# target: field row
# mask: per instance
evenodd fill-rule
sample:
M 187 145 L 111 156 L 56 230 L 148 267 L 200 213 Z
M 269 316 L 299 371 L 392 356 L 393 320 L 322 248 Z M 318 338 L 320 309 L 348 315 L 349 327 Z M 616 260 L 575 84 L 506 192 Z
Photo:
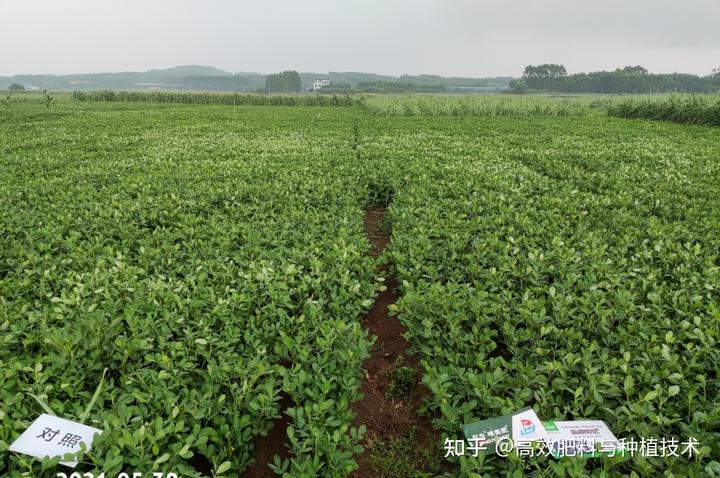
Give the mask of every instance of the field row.
M 269 111 L 213 110 L 212 126 L 204 126 L 201 114 L 188 127 L 185 112 L 143 108 L 132 112 L 98 108 L 85 114 L 70 112 L 37 120 L 33 111 L 18 111 L 11 128 L 2 127 L 0 193 L 3 205 L 0 241 L 0 397 L 2 404 L 0 443 L 8 443 L 42 409 L 30 394 L 34 394 L 60 416 L 79 417 L 107 367 L 110 375 L 91 416 L 91 424 L 107 432 L 96 442 L 84 468 L 115 474 L 123 470 L 163 469 L 187 476 L 209 476 L 225 462 L 230 462 L 229 475 L 239 474 L 253 458 L 253 438 L 264 433 L 281 413 L 292 413 L 292 462 L 281 465 L 294 476 L 345 475 L 351 468 L 358 436 L 351 429 L 350 404 L 358 398 L 360 366 L 371 342 L 357 320 L 379 286 L 361 226 L 368 185 L 355 180 L 346 131 L 307 124 L 306 116 L 274 115 Z M 1 451 L 0 474 L 14 476 L 32 468 L 28 458 Z M 281 394 L 290 397 L 291 410 L 279 410 Z
M 547 476 L 549 468 L 566 476 L 656 476 L 668 469 L 677 476 L 702 476 L 710 458 L 720 453 L 719 349 L 720 323 L 720 172 L 717 129 L 585 115 L 459 117 L 370 115 L 362 108 L 275 108 L 69 102 L 45 111 L 26 101 L 4 111 L 0 137 L 0 221 L 0 475 L 55 476 L 23 456 L 6 452 L 6 447 L 47 404 L 57 415 L 79 419 L 107 367 L 110 373 L 87 423 L 105 430 L 78 470 L 171 470 L 184 476 L 239 476 L 254 458 L 254 444 L 284 412 L 292 419 L 286 434 L 292 457 L 275 468 L 288 476 L 346 476 L 354 467 L 362 432 L 351 427 L 363 361 L 373 343 L 359 321 L 381 285 L 361 226 L 367 205 L 387 202 L 392 241 L 384 255 L 401 285 L 397 311 L 424 369 L 424 381 L 432 393 L 427 412 L 445 437 L 460 438 L 462 424 L 532 405 L 546 419 L 602 418 L 619 437 L 694 437 L 702 443 L 699 459 L 619 459 L 614 462 L 488 459 L 455 461 L 453 476 Z
M 393 239 L 391 260 L 403 288 L 398 311 L 425 366 L 425 382 L 434 393 L 430 408 L 439 414 L 436 422 L 449 436 L 459 438 L 458 425 L 498 415 L 532 405 L 541 417 L 560 419 L 601 418 L 621 437 L 693 437 L 700 441 L 705 462 L 718 453 L 720 408 L 717 370 L 720 359 L 720 203 L 720 167 L 716 160 L 718 133 L 640 122 L 636 130 L 602 118 L 589 118 L 569 128 L 566 120 L 498 120 L 482 123 L 457 120 L 441 129 L 432 121 L 385 125 L 366 145 L 365 155 L 377 158 L 396 193 L 390 211 Z M 656 476 L 669 469 L 681 476 L 705 476 L 704 464 L 658 458 L 617 460 L 617 464 L 570 461 L 549 464 L 543 459 L 508 460 L 495 458 L 483 462 L 463 458 L 460 469 L 468 476 L 498 476 L 506 471 L 540 476 L 547 466 L 566 476 L 625 476 L 634 471 L 639 476 Z

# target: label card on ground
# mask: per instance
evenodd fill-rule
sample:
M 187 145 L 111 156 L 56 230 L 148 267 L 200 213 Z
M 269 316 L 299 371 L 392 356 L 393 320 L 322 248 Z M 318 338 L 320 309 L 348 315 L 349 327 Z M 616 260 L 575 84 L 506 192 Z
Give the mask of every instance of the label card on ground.
M 589 457 L 622 455 L 624 451 L 621 444 L 604 422 L 599 420 L 578 420 L 574 421 L 543 421 L 548 438 L 549 447 L 553 456 L 557 458 L 575 456 L 582 456 Z
M 532 408 L 528 407 L 514 413 L 472 423 L 463 426 L 464 435 L 468 441 L 477 441 L 478 446 L 485 446 L 490 452 L 494 452 L 496 443 L 501 440 L 511 439 L 515 442 L 534 442 L 546 439 L 545 428 Z
M 39 458 L 51 457 L 49 458 L 61 457 L 69 453 L 76 453 L 81 450 L 80 443 L 85 443 L 87 449 L 90 449 L 95 435 L 102 433 L 102 430 L 88 426 L 62 418 L 46 414 L 42 414 L 15 440 L 9 448 L 10 451 L 21 453 Z M 60 461 L 63 465 L 73 468 L 77 465 L 78 461 Z

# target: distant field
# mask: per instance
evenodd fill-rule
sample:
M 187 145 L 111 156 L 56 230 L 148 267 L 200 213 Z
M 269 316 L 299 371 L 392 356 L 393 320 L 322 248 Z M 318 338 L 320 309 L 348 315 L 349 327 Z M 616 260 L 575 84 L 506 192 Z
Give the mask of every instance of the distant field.
M 603 419 L 619 438 L 695 438 L 701 444 L 695 457 L 554 460 L 550 458 L 443 459 L 442 441 L 426 450 L 449 476 L 615 477 L 636 476 L 709 476 L 706 467 L 720 455 L 720 163 L 720 128 L 610 117 L 605 110 L 619 99 L 514 97 L 372 96 L 332 107 L 197 105 L 143 102 L 75 101 L 70 94 L 54 94 L 48 108 L 40 93 L 0 96 L 0 433 L 0 476 L 54 477 L 57 470 L 7 451 L 7 446 L 46 406 L 65 418 L 80 418 L 107 369 L 104 385 L 86 423 L 105 430 L 77 471 L 172 471 L 181 476 L 240 476 L 254 460 L 258 441 L 285 415 L 290 426 L 282 434 L 287 451 L 274 470 L 287 476 L 346 476 L 353 471 L 365 429 L 352 421 L 367 358 L 374 341 L 360 324 L 389 275 L 398 279 L 397 311 L 428 390 L 422 410 L 443 438 L 461 439 L 461 425 L 533 405 L 541 419 Z M 375 259 L 362 225 L 369 207 L 386 209 L 384 227 L 392 239 L 385 252 Z

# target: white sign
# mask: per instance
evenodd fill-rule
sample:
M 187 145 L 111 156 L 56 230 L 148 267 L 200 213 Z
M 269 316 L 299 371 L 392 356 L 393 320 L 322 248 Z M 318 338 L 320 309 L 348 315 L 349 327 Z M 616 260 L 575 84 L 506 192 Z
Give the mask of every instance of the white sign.
M 527 442 L 542 441 L 547 439 L 544 426 L 533 409 L 528 409 L 512 416 L 512 438 L 514 442 L 523 441 Z
M 84 443 L 89 451 L 95 434 L 101 434 L 102 430 L 58 417 L 42 413 L 13 443 L 8 450 L 40 458 L 49 457 L 61 457 L 69 453 L 76 453 L 80 451 L 80 442 Z M 60 464 L 73 468 L 77 465 L 78 461 L 64 461 Z
M 551 445 L 551 452 L 555 457 L 570 456 L 594 456 L 622 454 L 623 448 L 621 444 L 604 422 L 599 420 L 579 420 L 575 421 L 548 421 L 544 422 L 546 432 Z

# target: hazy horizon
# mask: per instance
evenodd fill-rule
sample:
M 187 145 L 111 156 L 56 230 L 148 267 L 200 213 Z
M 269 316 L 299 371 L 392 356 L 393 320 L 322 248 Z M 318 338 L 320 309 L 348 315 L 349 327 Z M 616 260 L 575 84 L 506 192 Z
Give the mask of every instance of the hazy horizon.
M 64 73 L 45 72 L 39 73 L 29 73 L 23 72 L 8 74 L 0 74 L 3 77 L 7 77 L 29 75 L 37 75 L 74 76 L 99 74 L 145 73 L 154 70 L 165 70 L 184 67 L 208 67 L 223 70 L 230 74 L 241 75 L 245 74 L 250 75 L 254 74 L 267 75 L 288 70 L 284 69 L 263 72 L 249 70 L 233 71 L 208 64 L 183 64 L 157 68 L 151 68 L 144 70 L 93 71 L 70 72 Z M 404 75 L 416 76 L 421 75 L 433 75 L 442 76 L 447 78 L 456 77 L 466 77 L 459 75 L 445 75 L 425 72 L 393 74 L 374 71 L 345 70 L 341 71 L 337 70 L 309 70 L 299 69 L 298 72 L 302 74 L 313 73 L 321 74 L 338 73 L 342 73 L 375 74 L 381 76 L 389 76 L 398 77 Z M 518 77 L 521 75 L 489 75 L 481 77 L 478 76 L 472 77 L 467 76 L 466 78 L 493 78 Z
M 137 0 L 93 2 L 89 0 L 48 1 L 42 0 L 30 3 L 12 2 L 5 5 L 3 18 L 0 22 L 0 75 L 33 74 L 70 74 L 138 72 L 184 65 L 208 65 L 231 72 L 270 73 L 289 69 L 306 72 L 366 72 L 392 76 L 426 74 L 462 77 L 520 76 L 526 64 L 564 63 L 569 73 L 611 70 L 628 65 L 642 65 L 655 74 L 678 72 L 706 75 L 720 66 L 720 31 L 715 24 L 720 17 L 720 3 L 709 0 L 688 0 L 682 4 L 666 0 L 636 0 L 631 4 L 618 0 L 595 4 L 558 0 L 518 0 L 510 5 L 499 0 L 416 0 L 365 0 L 297 2 L 286 0 L 241 4 L 225 0 L 191 1 L 158 0 L 149 5 Z

